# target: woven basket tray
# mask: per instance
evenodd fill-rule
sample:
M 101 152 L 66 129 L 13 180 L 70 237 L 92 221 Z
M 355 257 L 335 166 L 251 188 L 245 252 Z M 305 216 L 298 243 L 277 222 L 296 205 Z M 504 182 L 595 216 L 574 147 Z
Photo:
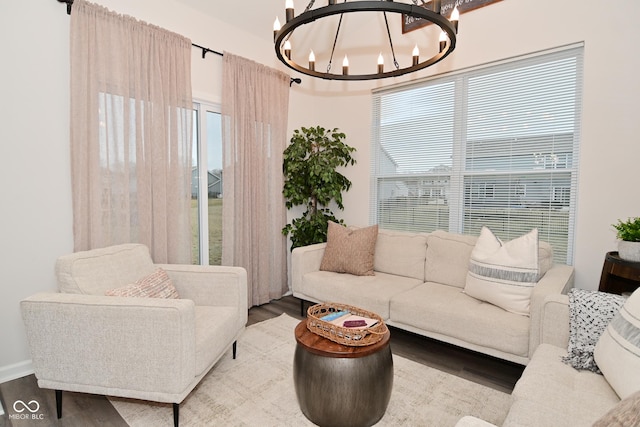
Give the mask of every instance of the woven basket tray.
M 352 346 L 365 346 L 374 344 L 381 340 L 388 330 L 386 325 L 380 316 L 372 312 L 349 305 L 334 303 L 328 303 L 324 304 L 317 304 L 310 307 L 307 312 L 307 327 L 310 331 L 330 340 L 343 345 Z M 348 311 L 356 315 L 378 320 L 378 323 L 370 327 L 364 328 L 347 328 L 324 321 L 320 318 L 337 311 Z

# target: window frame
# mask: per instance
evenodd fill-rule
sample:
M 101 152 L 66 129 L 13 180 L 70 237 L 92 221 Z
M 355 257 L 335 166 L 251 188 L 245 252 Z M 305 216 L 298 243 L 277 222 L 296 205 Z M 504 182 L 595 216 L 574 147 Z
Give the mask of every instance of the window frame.
M 527 188 L 526 181 L 517 187 L 509 179 L 517 180 L 519 176 L 543 175 L 548 177 L 552 201 L 569 205 L 566 251 L 566 264 L 572 264 L 574 255 L 575 221 L 577 209 L 578 174 L 584 64 L 584 45 L 580 43 L 568 46 L 435 76 L 418 81 L 374 90 L 372 100 L 371 156 L 370 183 L 370 223 L 379 223 L 378 214 L 385 214 L 390 219 L 389 210 L 379 206 L 380 202 L 394 200 L 389 196 L 379 200 L 377 192 L 382 191 L 388 195 L 390 190 L 384 190 L 385 182 L 405 184 L 407 179 L 436 183 L 440 180 L 449 180 L 445 204 L 449 206 L 447 227 L 450 232 L 477 234 L 465 229 L 465 210 L 474 204 L 466 193 L 466 185 L 472 185 L 468 190 L 482 193 L 487 201 L 500 199 L 497 187 L 501 182 L 511 184 L 515 196 L 525 196 L 528 190 L 535 192 L 536 188 Z M 490 75 L 501 70 L 519 70 L 535 64 L 551 63 L 560 58 L 575 58 L 575 102 L 573 106 L 573 127 L 571 135 L 571 154 L 541 159 L 545 163 L 540 167 L 523 168 L 510 166 L 505 171 L 468 167 L 467 160 L 478 160 L 473 157 L 466 158 L 467 144 L 467 115 L 469 111 L 469 80 L 477 76 Z M 397 173 L 389 172 L 386 163 L 393 163 L 393 158 L 381 141 L 384 120 L 381 103 L 384 96 L 397 94 L 417 89 L 441 86 L 454 83 L 453 120 L 453 145 L 444 147 L 444 152 L 451 150 L 450 171 L 434 168 L 413 174 L 405 172 Z M 560 182 L 554 183 L 553 179 L 557 176 L 563 178 L 563 173 L 569 177 L 569 187 Z M 420 223 L 405 225 L 406 229 L 420 227 Z M 426 224 L 431 220 L 441 223 L 438 213 L 438 219 L 421 220 Z M 510 177 L 503 181 L 495 180 L 502 175 Z M 514 137 L 536 136 L 523 133 Z M 482 182 L 482 176 L 487 176 L 488 181 Z M 505 199 L 504 208 L 509 209 Z M 557 129 L 550 134 L 559 134 Z M 434 223 L 432 227 L 442 228 Z M 488 156 L 489 162 L 494 160 Z M 479 181 L 472 178 L 479 177 Z

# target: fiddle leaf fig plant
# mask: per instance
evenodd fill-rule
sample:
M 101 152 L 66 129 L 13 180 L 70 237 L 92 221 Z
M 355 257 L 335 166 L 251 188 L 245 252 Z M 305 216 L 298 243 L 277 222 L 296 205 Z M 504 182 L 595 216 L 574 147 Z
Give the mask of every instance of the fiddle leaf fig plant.
M 331 130 L 318 126 L 309 128 L 295 129 L 289 145 L 283 153 L 284 195 L 287 209 L 303 205 L 307 208 L 304 213 L 282 229 L 284 235 L 290 235 L 293 248 L 326 241 L 328 220 L 343 224 L 343 220 L 338 220 L 328 206 L 333 200 L 340 210 L 344 210 L 342 192 L 350 189 L 352 183 L 336 169 L 357 163 L 351 155 L 356 149 L 344 143 L 346 135 L 335 128 Z

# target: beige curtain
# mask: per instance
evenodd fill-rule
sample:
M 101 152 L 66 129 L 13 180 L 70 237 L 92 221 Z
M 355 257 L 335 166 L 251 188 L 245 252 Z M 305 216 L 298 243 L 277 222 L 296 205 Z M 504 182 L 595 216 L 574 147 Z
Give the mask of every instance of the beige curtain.
M 191 61 L 191 42 L 183 37 L 125 16 L 113 13 L 102 7 L 80 0 L 75 0 L 71 20 L 71 157 L 75 250 L 83 250 L 128 242 L 144 243 L 150 248 L 154 261 L 162 263 L 191 263 L 190 199 L 192 108 L 190 67 Z
M 289 76 L 281 72 L 226 52 L 223 58 L 222 121 L 224 162 L 223 198 L 223 243 L 222 264 L 244 267 L 248 271 L 249 294 L 249 305 L 259 305 L 283 296 L 287 290 L 286 241 L 280 230 L 286 225 L 286 213 L 282 191 L 283 186 L 282 157 L 286 144 L 289 89 Z

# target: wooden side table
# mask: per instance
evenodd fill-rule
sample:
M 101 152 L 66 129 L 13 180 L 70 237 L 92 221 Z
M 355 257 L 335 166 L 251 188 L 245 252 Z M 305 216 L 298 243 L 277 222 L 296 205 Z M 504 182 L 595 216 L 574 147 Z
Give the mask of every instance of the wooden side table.
M 389 343 L 390 331 L 386 333 L 382 340 L 369 346 L 355 347 L 341 345 L 309 331 L 304 318 L 295 329 L 295 337 L 297 342 L 294 360 L 294 384 L 299 404 L 304 415 L 315 424 L 324 427 L 364 427 L 371 426 L 380 420 L 385 412 L 391 395 L 393 380 L 393 362 Z
M 599 286 L 598 290 L 611 293 L 621 294 L 624 292 L 632 292 L 640 286 L 640 263 L 627 261 L 620 258 L 617 252 L 608 252 L 605 257 Z

